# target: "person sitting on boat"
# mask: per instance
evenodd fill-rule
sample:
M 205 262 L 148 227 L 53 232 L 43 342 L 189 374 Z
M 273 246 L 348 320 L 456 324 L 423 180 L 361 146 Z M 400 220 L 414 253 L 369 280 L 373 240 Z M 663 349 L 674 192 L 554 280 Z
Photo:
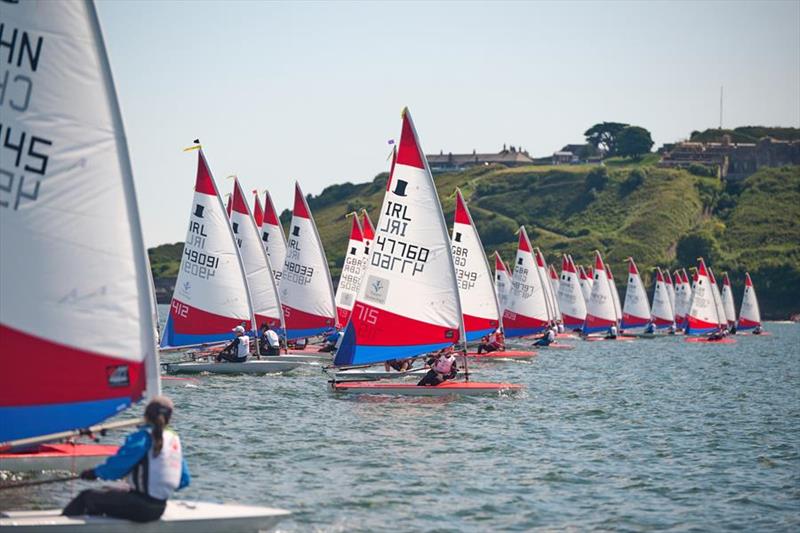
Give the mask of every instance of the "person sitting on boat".
M 440 351 L 426 362 L 430 367 L 428 373 L 418 382 L 417 386 L 436 386 L 447 380 L 455 378 L 457 371 L 457 365 L 454 350 L 451 346 Z
M 706 338 L 707 341 L 718 341 L 722 340 L 725 336 L 725 331 L 721 328 L 719 328 L 708 335 Z
M 762 334 L 762 330 L 763 332 L 761 325 L 758 325 L 753 329 L 752 334 L 754 335 L 758 335 Z
M 555 342 L 556 336 L 556 332 L 555 328 L 551 326 L 547 328 L 539 338 L 534 342 L 534 346 L 546 347 Z
M 242 326 L 236 326 L 234 329 L 235 337 L 232 342 L 227 345 L 216 357 L 216 362 L 221 362 L 223 359 L 229 362 L 238 363 L 246 362 L 250 353 L 250 337 L 245 334 L 245 328 Z
M 557 324 L 557 333 L 559 333 L 560 334 L 565 332 L 565 328 L 564 324 L 560 321 L 558 321 Z
M 503 330 L 499 328 L 495 332 L 495 344 L 497 347 L 497 351 L 505 351 L 505 340 Z
M 674 322 L 673 324 L 672 324 L 668 327 L 667 332 L 668 335 L 674 335 L 676 334 L 676 330 Z
M 385 371 L 389 372 L 393 369 L 398 372 L 402 372 L 412 369 L 413 361 L 412 357 L 407 359 L 395 359 L 384 362 Z
M 656 328 L 655 324 L 653 321 L 649 321 L 644 330 L 645 335 L 646 334 L 655 334 Z
M 482 337 L 481 342 L 478 347 L 477 353 L 480 354 L 484 352 L 489 353 L 496 351 L 502 350 L 503 346 L 499 341 L 499 338 L 502 334 L 498 329 L 487 336 Z
M 261 333 L 259 340 L 259 351 L 260 355 L 271 356 L 275 356 L 280 355 L 280 340 L 278 335 L 269 324 L 264 323 L 262 326 Z
M 612 324 L 607 331 L 605 338 L 605 339 L 610 340 L 614 340 L 616 339 L 618 335 L 618 331 L 616 325 Z
M 147 405 L 144 415 L 146 424 L 127 437 L 123 446 L 102 464 L 92 469 L 84 470 L 79 477 L 85 480 L 116 480 L 128 476 L 129 487 L 125 489 L 109 488 L 84 490 L 67 505 L 61 513 L 66 516 L 100 515 L 140 522 L 149 522 L 160 518 L 172 493 L 189 485 L 191 478 L 182 450 L 179 437 L 168 425 L 174 408 L 171 400 L 164 396 L 156 396 Z
M 319 348 L 318 352 L 334 352 L 336 347 L 339 342 L 341 336 L 343 336 L 343 331 L 340 331 L 332 327 L 327 333 L 324 342 L 323 346 Z

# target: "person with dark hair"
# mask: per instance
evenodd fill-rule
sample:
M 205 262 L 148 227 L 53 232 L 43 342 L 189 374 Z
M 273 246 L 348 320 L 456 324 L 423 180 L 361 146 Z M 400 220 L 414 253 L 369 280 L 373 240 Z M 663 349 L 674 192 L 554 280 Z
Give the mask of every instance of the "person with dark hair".
M 259 340 L 259 351 L 260 355 L 269 356 L 275 356 L 280 355 L 280 340 L 277 334 L 268 323 L 262 324 L 261 333 Z
M 440 384 L 447 380 L 454 379 L 458 371 L 453 345 L 441 350 L 432 356 L 426 363 L 431 368 L 422 379 L 418 382 L 417 386 L 435 386 Z
M 66 516 L 91 515 L 103 515 L 139 522 L 147 522 L 159 519 L 165 510 L 167 501 L 173 492 L 189 485 L 191 478 L 184 458 L 179 437 L 168 425 L 173 411 L 173 402 L 165 396 L 156 396 L 147 405 L 144 416 L 146 424 L 126 438 L 124 445 L 102 465 L 83 471 L 80 476 L 83 480 L 116 480 L 127 476 L 129 485 L 128 490 L 109 488 L 84 490 L 67 505 L 61 513 Z

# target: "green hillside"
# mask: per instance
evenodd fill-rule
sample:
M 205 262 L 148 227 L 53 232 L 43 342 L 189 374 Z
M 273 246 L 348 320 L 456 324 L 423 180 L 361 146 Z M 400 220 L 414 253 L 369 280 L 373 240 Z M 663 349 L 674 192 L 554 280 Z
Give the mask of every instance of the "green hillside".
M 515 252 L 517 226 L 524 223 L 535 246 L 541 246 L 549 262 L 558 261 L 562 253 L 569 252 L 580 263 L 590 262 L 594 250 L 598 248 L 611 263 L 620 287 L 624 291 L 624 259 L 633 255 L 648 285 L 654 265 L 671 268 L 694 265 L 697 257 L 702 254 L 718 273 L 729 269 L 739 299 L 745 270 L 749 270 L 755 281 L 765 316 L 783 318 L 800 310 L 800 167 L 764 169 L 742 182 L 725 185 L 714 178 L 696 176 L 686 171 L 656 168 L 649 157 L 640 162 L 615 161 L 605 166 L 535 166 L 510 169 L 490 166 L 459 173 L 439 174 L 435 179 L 448 222 L 452 223 L 456 187 L 462 188 L 488 253 L 497 250 L 508 260 Z M 308 198 L 330 261 L 332 276 L 338 277 L 350 228 L 345 214 L 366 207 L 376 224 L 387 175 L 382 173 L 369 183 L 331 185 L 318 196 Z M 169 276 L 176 271 L 181 252 L 179 245 L 166 245 L 150 250 L 154 276 Z M 284 210 L 280 219 L 287 225 L 291 214 Z

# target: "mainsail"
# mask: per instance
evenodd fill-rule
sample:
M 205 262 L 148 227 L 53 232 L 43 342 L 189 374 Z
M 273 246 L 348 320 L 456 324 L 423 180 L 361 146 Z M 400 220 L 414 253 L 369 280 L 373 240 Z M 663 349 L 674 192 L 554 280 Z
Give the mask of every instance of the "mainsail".
M 261 328 L 265 324 L 275 329 L 283 329 L 282 311 L 270 263 L 266 252 L 262 244 L 260 226 L 251 214 L 240 185 L 238 179 L 234 179 L 234 187 L 232 197 L 232 211 L 230 215 L 230 222 L 239 247 L 249 289 L 257 328 Z
M 530 241 L 524 226 L 520 226 L 519 239 L 508 302 L 503 315 L 504 330 L 507 337 L 516 337 L 534 334 L 543 330 L 547 325 L 550 319 L 544 286 L 533 253 Z
M 452 237 L 452 252 L 463 316 L 466 341 L 475 341 L 499 328 L 500 322 L 500 310 L 493 284 L 491 272 L 477 229 L 460 191 L 456 189 L 456 205 Z
M 264 195 L 263 220 L 261 227 L 261 238 L 265 249 L 268 255 L 277 287 L 279 288 L 285 259 L 287 251 L 287 244 L 283 228 L 280 222 L 269 192 L 265 190 Z
M 656 280 L 654 288 L 653 298 L 651 311 L 652 321 L 657 328 L 668 328 L 674 324 L 674 314 L 669 300 L 668 291 L 663 273 L 661 269 L 657 267 Z
M 722 298 L 723 307 L 727 323 L 727 327 L 730 328 L 736 324 L 736 318 L 735 307 L 731 284 L 727 272 L 723 272 L 723 287 L 721 296 Z
M 622 317 L 621 328 L 626 329 L 646 326 L 650 320 L 650 308 L 648 298 L 637 267 L 633 258 L 629 257 L 628 279 Z
M 720 321 L 717 312 L 717 307 L 715 303 L 710 278 L 704 260 L 700 258 L 690 307 L 687 316 L 686 335 L 696 335 L 708 333 L 718 329 Z
M 749 273 L 745 273 L 745 285 L 740 312 L 738 324 L 738 330 L 744 330 L 753 329 L 761 325 L 760 309 L 753 283 Z
M 586 318 L 586 304 L 575 267 L 570 257 L 564 255 L 562 259 L 562 270 L 557 295 L 558 302 L 564 326 L 571 328 L 581 328 Z
M 25 2 L 3 2 L 2 13 L 5 81 L 0 93 L 5 95 L 0 129 L 4 138 L 0 195 L 0 324 L 0 442 L 88 427 L 112 416 L 147 395 L 159 394 L 159 374 L 148 267 L 122 119 L 94 4 L 87 2 Z
M 232 338 L 232 329 L 240 325 L 253 332 L 256 327 L 252 303 L 238 246 L 226 211 L 202 150 L 198 149 L 197 170 L 188 228 L 178 276 L 161 342 L 161 348 L 180 347 L 211 343 L 221 343 Z
M 595 255 L 595 265 L 593 273 L 594 277 L 591 294 L 587 304 L 587 311 L 586 320 L 582 329 L 583 333 L 587 334 L 606 330 L 618 324 L 611 290 L 611 286 L 606 273 L 606 267 L 602 259 L 600 252 L 596 250 Z
M 307 202 L 298 184 L 296 184 L 294 206 L 288 241 L 288 247 L 279 289 L 281 302 L 283 305 L 287 339 L 297 339 L 321 334 L 335 325 L 336 317 L 336 305 L 326 256 Z
M 337 317 L 337 322 L 340 327 L 344 327 L 349 320 L 350 314 L 358 292 L 367 258 L 362 230 L 356 213 L 352 213 L 352 220 L 351 229 L 344 260 L 335 296 Z
M 495 291 L 498 301 L 501 314 L 501 318 L 507 305 L 511 286 L 511 279 L 508 273 L 507 267 L 497 251 L 494 252 L 495 263 L 495 275 L 494 279 L 495 283 Z
M 452 345 L 460 340 L 462 316 L 448 232 L 435 186 L 408 109 L 403 111 L 402 128 L 395 165 L 387 184 L 374 241 L 362 285 L 342 341 L 334 362 L 336 366 L 356 365 L 417 356 Z

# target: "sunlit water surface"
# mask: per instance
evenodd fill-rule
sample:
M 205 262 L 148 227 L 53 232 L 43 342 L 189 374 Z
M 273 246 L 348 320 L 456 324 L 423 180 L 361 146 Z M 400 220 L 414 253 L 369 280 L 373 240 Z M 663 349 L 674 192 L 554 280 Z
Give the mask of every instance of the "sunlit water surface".
M 800 325 L 768 324 L 771 337 L 738 337 L 735 345 L 687 344 L 679 337 L 623 342 L 571 342 L 576 349 L 542 352 L 532 361 L 472 364 L 473 379 L 524 383 L 524 393 L 502 397 L 429 399 L 336 396 L 329 392 L 320 367 L 307 367 L 286 376 L 201 376 L 195 381 L 164 381 L 164 389 L 176 402 L 174 425 L 181 435 L 193 477 L 192 485 L 180 493 L 181 498 L 242 502 L 287 508 L 295 514 L 280 525 L 280 531 L 467 531 L 553 529 L 648 530 L 797 530 L 800 526 Z M 0 493 L 0 508 L 59 507 L 90 482 L 72 482 Z

